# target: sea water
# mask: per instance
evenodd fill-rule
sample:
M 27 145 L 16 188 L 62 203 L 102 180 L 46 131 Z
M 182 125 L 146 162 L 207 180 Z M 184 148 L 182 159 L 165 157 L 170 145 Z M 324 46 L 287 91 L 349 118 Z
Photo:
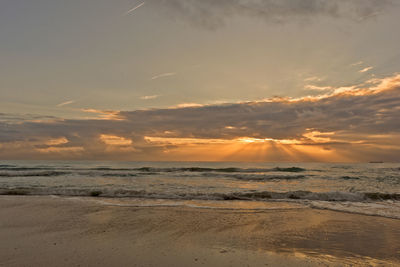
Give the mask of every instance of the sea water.
M 298 206 L 374 215 L 400 219 L 400 163 L 364 163 L 354 164 L 308 163 L 259 163 L 183 162 L 122 162 L 74 161 L 0 161 L 0 195 L 48 195 L 97 199 L 107 204 L 118 205 L 161 206 L 187 206 L 203 208 L 216 208 L 250 210 L 261 210 L 290 203 Z

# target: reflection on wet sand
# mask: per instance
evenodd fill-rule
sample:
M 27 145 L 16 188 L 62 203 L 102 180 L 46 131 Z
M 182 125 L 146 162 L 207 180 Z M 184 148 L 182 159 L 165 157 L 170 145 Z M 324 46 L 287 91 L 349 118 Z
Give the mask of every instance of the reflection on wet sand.
M 0 264 L 15 266 L 26 264 L 44 265 L 51 263 L 61 266 L 70 266 L 78 263 L 87 266 L 102 265 L 173 266 L 191 266 L 195 265 L 220 266 L 289 266 L 366 266 L 371 265 L 388 266 L 400 264 L 400 220 L 386 218 L 311 209 L 297 204 L 285 203 L 269 203 L 262 207 L 244 202 L 236 203 L 241 207 L 233 210 L 215 207 L 197 208 L 181 206 L 140 206 L 128 201 L 116 202 L 86 201 L 88 199 L 43 197 L 8 197 L 1 197 L 0 206 L 0 234 L 3 238 L 0 242 Z

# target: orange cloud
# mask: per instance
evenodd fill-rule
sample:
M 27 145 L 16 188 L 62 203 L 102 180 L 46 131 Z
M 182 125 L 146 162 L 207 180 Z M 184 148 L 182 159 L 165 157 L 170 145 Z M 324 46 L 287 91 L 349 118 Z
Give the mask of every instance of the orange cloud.
M 46 148 L 37 148 L 36 150 L 40 152 L 41 153 L 57 153 L 55 154 L 63 153 L 67 153 L 65 152 L 72 153 L 76 153 L 84 151 L 84 148 L 82 147 L 48 147 Z
M 316 146 L 305 144 L 300 140 L 285 140 L 263 139 L 244 137 L 231 140 L 219 139 L 172 138 L 147 137 L 145 139 L 153 145 L 164 145 L 163 150 L 163 155 L 158 156 L 163 159 L 186 161 L 245 161 L 334 161 L 341 162 L 350 160 L 333 149 L 328 149 L 322 146 Z
M 68 139 L 64 138 L 66 137 L 60 137 L 62 138 L 51 139 L 45 142 L 45 144 L 49 146 L 53 146 L 60 145 L 68 143 Z
M 117 146 L 128 146 L 133 144 L 132 140 L 117 136 L 113 135 L 111 135 L 101 134 L 99 138 L 100 138 L 101 141 L 108 145 Z
M 121 120 L 125 119 L 121 116 L 119 111 L 107 111 L 92 109 L 82 109 L 83 112 L 90 113 L 98 114 L 98 117 L 95 119 L 108 120 Z
M 303 135 L 303 136 L 312 141 L 316 143 L 323 143 L 330 142 L 332 141 L 331 136 L 333 136 L 336 134 L 333 132 L 322 133 L 318 131 L 312 131 L 304 134 Z
M 246 161 L 371 161 L 375 160 L 398 161 L 400 153 L 400 73 L 395 75 L 379 79 L 375 78 L 356 85 L 335 88 L 329 93 L 318 96 L 295 98 L 275 98 L 252 102 L 232 103 L 177 108 L 128 111 L 102 111 L 89 109 L 84 111 L 100 116 L 94 119 L 69 120 L 55 118 L 51 121 L 35 121 L 31 119 L 42 119 L 31 116 L 19 118 L 5 114 L 1 115 L 8 120 L 0 121 L 0 158 L 47 158 L 144 160 L 223 160 Z

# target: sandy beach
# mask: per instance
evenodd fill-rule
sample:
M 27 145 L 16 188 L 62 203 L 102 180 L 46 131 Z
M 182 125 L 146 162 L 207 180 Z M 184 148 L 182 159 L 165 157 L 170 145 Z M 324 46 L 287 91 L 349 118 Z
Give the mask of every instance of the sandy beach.
M 348 267 L 400 267 L 400 35 L 392 31 L 400 26 L 400 0 L 77 0 L 0 0 L 0 267 L 229 267 L 315 267 L 319 266 Z
M 288 208 L 286 203 L 285 208 L 259 212 L 242 210 L 204 209 L 185 207 L 140 207 L 107 205 L 95 198 L 73 198 L 21 196 L 0 196 L 0 266 L 352 266 L 395 266 L 400 264 L 400 220 L 297 207 Z

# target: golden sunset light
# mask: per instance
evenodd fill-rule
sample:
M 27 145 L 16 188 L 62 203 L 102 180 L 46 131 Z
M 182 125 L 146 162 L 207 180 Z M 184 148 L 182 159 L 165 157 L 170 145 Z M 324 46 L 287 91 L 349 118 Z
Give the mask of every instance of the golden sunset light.
M 133 141 L 122 137 L 111 135 L 100 134 L 100 140 L 106 144 L 109 145 L 120 146 L 124 146 L 131 145 Z
M 400 266 L 400 33 L 400 0 L 4 0 L 0 1 L 0 266 L 59 267 L 82 266 L 228 267 L 259 266 L 295 267 L 344 266 Z

